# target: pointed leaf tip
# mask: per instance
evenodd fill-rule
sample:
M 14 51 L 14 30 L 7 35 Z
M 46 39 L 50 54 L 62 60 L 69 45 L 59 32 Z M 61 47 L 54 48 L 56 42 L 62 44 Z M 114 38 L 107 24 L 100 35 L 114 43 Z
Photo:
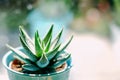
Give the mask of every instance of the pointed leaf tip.
M 43 40 L 45 44 L 46 45 L 49 39 L 52 35 L 53 30 L 53 26 L 52 24 L 49 30 Z
M 56 37 L 52 42 L 51 45 L 51 49 L 55 48 L 59 43 L 60 41 L 61 35 L 62 37 L 63 29 L 61 29 L 61 30 Z
M 41 44 L 41 40 L 39 36 L 38 31 L 35 33 L 35 49 L 36 55 L 37 57 L 41 57 L 43 52 L 43 49 Z
M 61 52 L 66 49 L 68 45 L 69 45 L 73 38 L 73 35 L 72 35 L 66 44 L 61 48 L 59 52 Z

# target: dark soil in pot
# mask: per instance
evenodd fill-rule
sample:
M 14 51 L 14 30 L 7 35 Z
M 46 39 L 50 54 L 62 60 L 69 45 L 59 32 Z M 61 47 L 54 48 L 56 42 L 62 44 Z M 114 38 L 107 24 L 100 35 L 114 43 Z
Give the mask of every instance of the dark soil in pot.
M 10 63 L 9 67 L 14 70 L 20 72 L 30 74 L 45 74 L 54 72 L 58 72 L 63 70 L 66 69 L 67 65 L 67 63 L 65 63 L 62 65 L 53 70 L 49 69 L 44 68 L 46 69 L 42 69 L 42 71 L 35 71 L 33 72 L 25 70 L 22 68 L 22 65 L 26 64 L 25 63 L 17 59 L 15 59 Z

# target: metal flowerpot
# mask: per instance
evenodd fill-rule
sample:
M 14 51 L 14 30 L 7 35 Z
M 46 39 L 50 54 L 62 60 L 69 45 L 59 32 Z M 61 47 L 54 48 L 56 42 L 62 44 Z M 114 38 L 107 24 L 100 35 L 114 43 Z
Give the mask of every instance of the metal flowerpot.
M 27 74 L 19 72 L 12 70 L 9 66 L 10 62 L 14 60 L 14 56 L 13 58 L 14 53 L 11 51 L 10 51 L 4 55 L 3 60 L 3 64 L 7 70 L 9 78 L 9 80 L 69 80 L 69 74 L 71 67 L 71 60 L 68 60 L 67 62 L 68 66 L 65 70 L 58 72 L 56 72 L 48 74 Z M 21 48 L 17 48 L 20 50 L 25 51 Z

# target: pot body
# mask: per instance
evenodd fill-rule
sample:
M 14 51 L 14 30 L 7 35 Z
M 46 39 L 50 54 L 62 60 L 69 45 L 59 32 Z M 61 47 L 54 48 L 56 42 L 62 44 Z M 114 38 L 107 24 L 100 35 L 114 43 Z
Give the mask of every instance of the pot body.
M 68 66 L 67 69 L 63 70 L 65 71 L 58 72 L 47 74 L 36 74 L 38 75 L 34 74 L 26 74 L 12 70 L 9 66 L 10 62 L 14 60 L 14 56 L 13 58 L 14 53 L 10 51 L 8 53 L 4 55 L 3 60 L 3 64 L 7 70 L 8 74 L 9 80 L 69 80 L 69 74 L 71 66 L 71 60 L 68 60 L 67 62 Z M 23 50 L 24 51 L 22 48 L 20 49 Z M 17 48 L 19 49 L 21 48 Z

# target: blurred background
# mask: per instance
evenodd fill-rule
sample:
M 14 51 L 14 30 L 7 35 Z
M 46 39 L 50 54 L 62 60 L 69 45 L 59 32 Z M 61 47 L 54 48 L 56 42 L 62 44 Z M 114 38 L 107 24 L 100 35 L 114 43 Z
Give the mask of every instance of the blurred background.
M 73 59 L 73 65 L 74 65 L 71 72 L 70 80 L 120 80 L 120 0 L 0 0 L 0 79 L 5 78 L 6 76 L 6 80 L 8 80 L 7 74 L 2 64 L 2 58 L 5 53 L 10 50 L 4 45 L 8 44 L 13 45 L 11 46 L 16 47 L 20 46 L 19 37 L 19 31 L 18 29 L 19 25 L 23 25 L 26 30 L 30 35 L 32 37 L 34 37 L 34 33 L 37 29 L 39 32 L 41 37 L 44 37 L 45 32 L 49 29 L 50 25 L 53 24 L 55 25 L 53 35 L 55 35 L 61 28 L 65 28 L 64 29 L 63 41 L 68 39 L 69 35 L 74 35 L 74 38 L 72 42 L 67 50 L 71 53 L 72 53 Z

